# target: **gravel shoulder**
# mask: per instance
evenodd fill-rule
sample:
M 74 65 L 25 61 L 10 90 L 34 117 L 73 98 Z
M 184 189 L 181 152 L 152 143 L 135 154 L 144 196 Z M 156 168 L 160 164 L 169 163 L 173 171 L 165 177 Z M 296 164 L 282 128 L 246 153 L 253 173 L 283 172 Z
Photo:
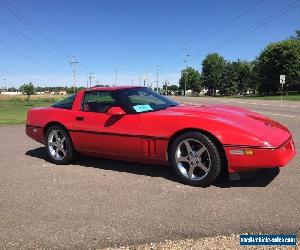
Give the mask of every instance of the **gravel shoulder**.
M 163 250 L 167 249 L 174 250 L 194 250 L 198 249 L 205 250 L 229 250 L 227 249 L 235 250 L 246 249 L 275 250 L 298 249 L 300 249 L 300 245 L 298 241 L 296 246 L 291 247 L 283 246 L 247 246 L 247 247 L 239 245 L 239 235 L 232 235 L 228 236 L 205 237 L 198 239 L 190 239 L 175 241 L 166 241 L 159 243 L 153 243 L 134 246 L 126 246 L 115 248 L 107 248 L 110 250 L 116 250 L 120 249 L 125 250 Z M 299 233 L 297 237 L 299 240 Z

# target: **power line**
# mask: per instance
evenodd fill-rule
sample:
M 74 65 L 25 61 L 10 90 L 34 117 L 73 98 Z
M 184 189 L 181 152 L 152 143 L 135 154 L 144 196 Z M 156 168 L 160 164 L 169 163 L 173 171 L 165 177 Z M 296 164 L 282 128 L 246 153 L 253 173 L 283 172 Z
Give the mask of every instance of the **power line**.
M 51 39 L 44 33 L 32 23 L 31 23 L 29 19 L 27 18 L 19 11 L 9 3 L 5 0 L 0 0 L 0 3 L 13 15 L 22 23 L 27 27 L 33 32 L 37 34 L 41 37 L 46 41 L 47 41 L 50 46 L 58 53 L 67 58 L 68 61 L 71 58 L 66 53 L 59 48 L 58 47 L 55 42 Z
M 72 60 L 72 59 L 67 53 L 57 46 L 57 44 L 48 36 L 43 32 L 19 11 L 9 3 L 5 0 L 0 0 L 0 3 L 14 16 L 24 25 L 28 28 L 34 33 L 36 34 L 49 44 L 54 51 L 59 55 L 56 56 L 59 56 L 67 61 Z M 77 62 L 76 61 L 85 72 L 87 75 L 87 67 L 83 67 L 82 65 Z M 41 48 L 45 49 L 37 43 L 34 42 L 35 45 Z M 29 37 L 29 40 L 33 41 Z M 27 35 L 26 38 L 28 38 Z
M 213 46 L 212 46 L 207 49 L 196 52 L 194 55 L 201 53 L 203 53 L 213 49 L 217 49 L 228 45 L 238 40 L 255 31 L 265 26 L 271 22 L 284 15 L 285 15 L 291 11 L 298 7 L 299 0 L 297 0 L 290 4 L 289 4 L 283 8 L 282 8 L 275 12 L 271 15 L 261 20 L 257 23 L 251 26 L 244 29 L 237 34 L 237 36 L 232 39 L 223 41 L 218 43 Z M 173 64 L 169 66 L 175 66 L 181 63 L 179 62 Z M 166 67 L 163 69 L 169 68 L 171 67 Z
M 10 72 L 10 71 L 5 70 L 1 68 L 0 67 L 0 71 L 5 73 L 6 74 L 11 76 L 15 76 L 19 77 L 20 75 L 15 74 Z
M 23 81 L 36 81 L 36 79 L 34 78 L 26 77 L 22 76 L 19 74 L 8 71 L 2 68 L 0 68 L 0 71 L 5 73 L 6 74 L 12 77 L 21 78 L 22 78 Z M 6 80 L 8 80 L 7 78 Z
M 240 19 L 242 17 L 250 12 L 258 6 L 262 4 L 265 0 L 261 0 L 257 2 L 249 8 L 245 10 L 237 16 L 232 19 L 228 22 L 222 25 L 214 31 L 203 37 L 205 38 L 202 39 L 200 40 L 206 39 L 223 30 L 230 26 L 232 24 L 236 23 L 236 21 Z
M 263 3 L 266 0 L 259 0 L 248 8 L 243 11 L 238 15 L 234 17 L 229 21 L 208 34 L 202 37 L 201 40 L 202 41 L 207 39 L 218 33 L 233 24 L 242 17 L 244 16 Z M 182 50 L 181 52 L 177 53 L 174 57 L 182 54 Z M 195 46 L 193 44 L 189 46 L 190 48 Z M 171 63 L 167 64 L 163 67 L 166 67 Z M 187 45 L 188 44 L 184 45 L 187 46 Z
M 8 32 L 14 37 L 16 36 L 12 33 L 14 32 L 19 35 L 19 39 L 22 41 L 27 42 L 25 43 L 30 44 L 38 48 L 42 51 L 51 59 L 54 61 L 62 63 L 62 61 L 57 59 L 53 53 L 49 50 L 45 48 L 27 36 L 16 29 L 12 26 L 10 25 L 4 20 L 0 17 L 0 22 L 4 23 L 7 27 L 3 26 L 1 27 L 3 28 Z
M 19 50 L 11 46 L 7 43 L 1 40 L 0 39 L 0 43 L 1 43 L 8 48 L 18 54 L 19 54 L 25 58 L 26 58 L 31 61 L 43 67 L 49 68 L 49 66 L 45 65 L 29 56 L 25 54 Z
M 211 48 L 211 49 L 215 49 L 223 47 L 228 45 L 246 36 L 263 27 L 282 16 L 285 15 L 291 11 L 298 7 L 299 1 L 300 0 L 298 0 L 277 11 L 273 13 L 273 14 L 266 18 L 261 20 L 257 23 L 249 27 L 244 29 L 240 32 L 238 34 L 236 37 L 229 40 L 226 40 L 222 42 Z M 196 54 L 199 54 L 197 51 Z

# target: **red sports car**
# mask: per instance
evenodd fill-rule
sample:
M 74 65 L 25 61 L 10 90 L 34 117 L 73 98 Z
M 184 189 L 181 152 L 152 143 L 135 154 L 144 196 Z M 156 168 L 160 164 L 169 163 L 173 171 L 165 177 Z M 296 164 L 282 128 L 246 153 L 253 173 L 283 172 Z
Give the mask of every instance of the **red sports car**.
M 288 129 L 277 122 L 251 111 L 236 107 L 217 105 L 181 105 L 144 87 L 113 87 L 107 88 L 93 87 L 79 92 L 49 107 L 33 108 L 28 111 L 26 123 L 26 133 L 33 139 L 46 145 L 49 158 L 54 164 L 69 164 L 76 153 L 96 157 L 104 157 L 144 163 L 159 164 L 163 165 L 170 164 L 180 179 L 185 183 L 196 186 L 208 186 L 219 176 L 222 170 L 226 170 L 230 173 L 238 173 L 260 168 L 268 168 L 281 167 L 287 164 L 295 155 L 295 149 L 291 134 Z

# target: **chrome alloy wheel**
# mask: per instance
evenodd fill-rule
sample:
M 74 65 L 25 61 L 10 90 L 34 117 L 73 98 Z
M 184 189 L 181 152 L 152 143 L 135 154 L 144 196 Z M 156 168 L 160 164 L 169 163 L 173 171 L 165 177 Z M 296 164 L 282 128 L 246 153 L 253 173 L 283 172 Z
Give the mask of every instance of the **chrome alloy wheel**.
M 60 160 L 64 159 L 67 153 L 67 141 L 65 135 L 59 130 L 53 130 L 49 133 L 48 140 L 48 148 L 51 155 L 55 160 Z
M 178 170 L 180 171 L 182 175 L 190 180 L 197 181 L 203 179 L 209 172 L 211 165 L 211 158 L 208 149 L 199 141 L 195 139 L 185 139 L 177 146 L 175 158 Z

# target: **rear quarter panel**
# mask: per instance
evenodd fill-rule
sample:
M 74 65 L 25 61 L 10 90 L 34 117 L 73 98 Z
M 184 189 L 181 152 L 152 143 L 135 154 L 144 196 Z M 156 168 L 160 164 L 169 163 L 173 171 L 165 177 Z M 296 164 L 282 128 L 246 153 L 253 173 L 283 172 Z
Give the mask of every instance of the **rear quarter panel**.
M 44 130 L 48 124 L 55 122 L 61 124 L 67 129 L 71 129 L 73 123 L 75 119 L 74 110 L 79 110 L 82 96 L 83 96 L 83 91 L 76 94 L 71 110 L 67 109 L 49 107 L 45 107 L 33 108 L 27 111 L 26 126 L 26 132 L 28 136 L 39 142 L 44 143 Z

